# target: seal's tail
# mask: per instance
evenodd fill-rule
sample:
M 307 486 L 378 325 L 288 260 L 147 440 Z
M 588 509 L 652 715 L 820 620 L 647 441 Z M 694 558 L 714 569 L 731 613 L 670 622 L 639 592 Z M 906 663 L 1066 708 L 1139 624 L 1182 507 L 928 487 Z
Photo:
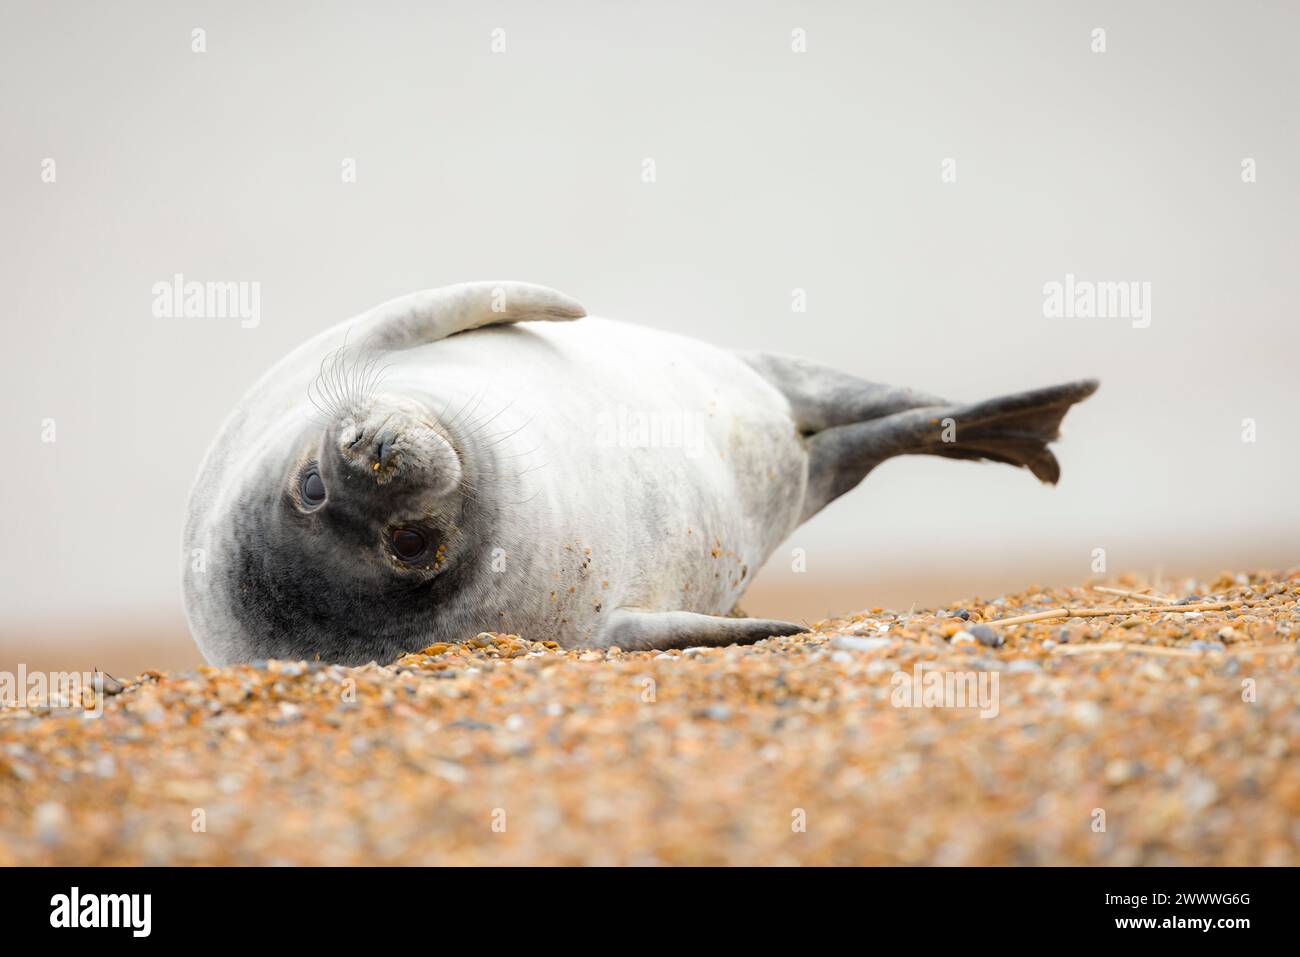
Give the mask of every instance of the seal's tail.
M 1027 468 L 1042 481 L 1055 484 L 1060 476 L 1060 464 L 1046 445 L 1057 438 L 1061 420 L 1072 405 L 1091 395 L 1098 388 L 1097 380 L 1083 380 L 964 405 L 927 404 L 878 417 L 825 429 L 812 436 L 807 516 L 858 484 L 872 468 L 891 457 L 907 454 L 928 454 L 952 458 L 996 461 Z

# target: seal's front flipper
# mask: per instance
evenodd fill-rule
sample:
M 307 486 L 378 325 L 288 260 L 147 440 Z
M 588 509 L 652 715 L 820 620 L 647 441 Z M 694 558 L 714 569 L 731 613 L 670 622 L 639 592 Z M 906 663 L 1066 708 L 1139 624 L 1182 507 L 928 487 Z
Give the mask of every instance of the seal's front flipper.
M 581 318 L 586 314 L 581 304 L 556 290 L 529 283 L 506 281 L 484 281 L 465 283 L 418 292 L 389 301 L 352 320 L 348 328 L 349 341 L 364 348 L 383 350 L 407 348 L 445 338 L 456 333 L 490 325 L 532 320 L 566 321 Z
M 828 428 L 809 437 L 809 481 L 803 518 L 809 517 L 840 495 L 857 485 L 875 466 L 889 458 L 904 454 L 928 454 L 953 458 L 996 461 L 1027 468 L 1042 481 L 1054 484 L 1060 476 L 1059 464 L 1046 444 L 1058 438 L 1059 424 L 1071 405 L 1091 395 L 1098 388 L 1097 380 L 1084 380 L 965 405 L 928 405 L 872 419 Z
M 720 617 L 680 611 L 670 612 L 654 612 L 628 608 L 620 608 L 613 611 L 600 634 L 597 644 L 602 647 L 616 646 L 623 650 L 661 650 L 703 646 L 715 647 L 736 644 L 751 644 L 769 637 L 804 633 L 809 630 L 804 626 L 777 620 Z

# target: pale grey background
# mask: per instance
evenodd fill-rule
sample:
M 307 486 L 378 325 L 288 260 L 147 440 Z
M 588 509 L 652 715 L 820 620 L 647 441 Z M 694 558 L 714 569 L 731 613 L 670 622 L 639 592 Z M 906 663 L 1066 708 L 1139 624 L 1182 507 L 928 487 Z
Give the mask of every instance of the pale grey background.
M 836 610 L 1089 578 L 1092 548 L 1106 547 L 1110 568 L 1193 573 L 1289 563 L 1299 522 L 1297 221 L 1300 216 L 1299 7 L 1282 3 L 432 3 L 4 3 L 1 36 L 0 264 L 5 288 L 3 531 L 4 658 L 35 656 L 32 644 L 163 629 L 171 646 L 192 654 L 179 626 L 179 527 L 190 480 L 222 417 L 259 372 L 311 332 L 404 291 L 468 279 L 517 278 L 550 284 L 581 299 L 591 312 L 739 346 L 804 354 L 862 375 L 968 399 L 1089 375 L 1103 378 L 1103 391 L 1069 417 L 1056 490 L 1006 468 L 916 458 L 892 463 L 794 537 L 808 553 L 808 574 L 792 576 L 785 551 L 770 563 L 757 588 L 844 586 L 818 602 Z M 1153 283 L 1153 325 L 1140 331 L 1124 320 L 1051 321 L 1042 317 L 1042 285 L 1065 276 Z M 196 280 L 259 280 L 262 322 L 153 319 L 151 286 L 179 271 Z M 190 52 L 191 28 L 207 29 L 207 53 Z M 1242 158 L 1257 159 L 1258 183 L 1242 184 Z M 1090 52 L 1092 28 L 1106 28 L 1108 52 Z M 807 289 L 808 313 L 791 314 L 794 287 Z M 359 182 L 341 183 L 343 158 L 356 158 Z M 58 442 L 40 443 L 43 418 L 57 420 Z M 807 30 L 807 54 L 790 52 L 793 28 Z M 57 160 L 57 184 L 40 182 L 43 158 Z M 957 183 L 939 181 L 944 157 L 957 160 Z M 657 161 L 658 183 L 641 182 L 643 158 Z M 1240 440 L 1245 417 L 1258 420 L 1258 442 Z M 506 30 L 507 53 L 489 51 L 495 27 Z

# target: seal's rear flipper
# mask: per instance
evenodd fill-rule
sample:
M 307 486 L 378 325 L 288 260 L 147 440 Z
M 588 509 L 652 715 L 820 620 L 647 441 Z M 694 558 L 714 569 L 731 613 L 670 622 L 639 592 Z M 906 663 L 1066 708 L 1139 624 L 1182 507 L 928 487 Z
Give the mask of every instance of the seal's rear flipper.
M 773 636 L 799 634 L 810 630 L 804 626 L 777 620 L 720 617 L 682 611 L 668 612 L 653 612 L 630 608 L 620 608 L 613 611 L 600 633 L 597 645 L 601 647 L 616 646 L 623 650 L 661 650 L 705 646 L 713 647 L 735 644 L 750 644 Z
M 1084 380 L 965 405 L 926 405 L 871 419 L 827 428 L 810 436 L 809 482 L 804 515 L 805 520 L 840 495 L 857 485 L 876 465 L 898 454 L 928 454 L 954 458 L 996 461 L 1027 468 L 1042 481 L 1055 484 L 1060 475 L 1059 463 L 1046 445 L 1057 438 L 1060 422 L 1070 407 L 1093 393 L 1098 386 L 1097 380 Z

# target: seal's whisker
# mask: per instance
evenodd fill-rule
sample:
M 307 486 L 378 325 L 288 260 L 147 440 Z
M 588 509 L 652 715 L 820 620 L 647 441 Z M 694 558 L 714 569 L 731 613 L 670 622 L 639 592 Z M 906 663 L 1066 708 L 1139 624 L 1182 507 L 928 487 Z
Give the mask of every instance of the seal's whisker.
M 331 404 L 327 389 L 324 383 L 327 367 L 332 358 L 333 353 L 327 353 L 321 360 L 316 376 L 308 383 L 307 394 L 310 401 L 329 419 Z
M 312 405 L 319 411 L 326 425 L 348 414 L 359 415 L 371 398 L 385 375 L 392 367 L 392 363 L 382 363 L 387 353 L 380 351 L 366 351 L 345 344 L 330 351 L 322 358 L 317 373 L 307 385 L 307 396 Z
M 516 478 L 522 478 L 523 476 L 547 467 L 549 463 L 543 462 L 537 465 L 536 465 L 517 473 Z
M 477 394 L 477 398 L 467 414 L 471 415 L 476 411 L 486 396 L 486 390 L 485 390 Z M 460 420 L 462 414 L 465 414 L 462 409 L 462 413 L 458 413 L 457 418 L 447 426 L 449 428 Z
M 464 413 L 466 409 L 473 400 L 474 396 L 470 395 L 458 408 L 456 413 L 448 420 L 444 414 L 441 418 L 444 427 L 449 431 L 453 429 Z
M 482 421 L 474 424 L 471 429 L 467 434 L 469 436 L 477 435 L 484 428 L 514 405 L 517 398 L 512 398 L 509 402 L 494 414 Z
M 519 506 L 531 503 L 534 500 L 541 494 L 542 490 L 540 486 L 533 495 L 526 499 L 515 501 L 508 503 L 513 506 Z M 550 513 L 551 509 L 547 509 L 548 513 Z
M 312 386 L 309 383 L 307 396 L 309 401 L 321 417 L 321 421 L 316 422 L 317 425 L 322 427 L 328 424 L 332 419 L 328 408 L 322 405 L 313 392 Z
M 372 394 L 377 390 L 379 385 L 387 374 L 389 370 L 393 368 L 394 363 L 389 362 L 379 366 L 380 356 L 375 359 L 374 366 L 365 385 L 364 391 L 367 396 Z
M 498 459 L 505 461 L 521 458 L 534 454 L 542 449 L 542 444 L 539 444 L 530 449 L 524 451 L 497 456 Z
M 353 412 L 358 408 L 353 381 L 354 374 L 359 360 L 356 356 L 351 357 L 351 363 L 349 363 L 349 355 L 345 352 L 341 357 L 337 373 L 339 390 L 345 410 Z
M 322 361 L 321 370 L 315 381 L 318 390 L 324 397 L 325 402 L 333 417 L 340 415 L 343 410 L 342 398 L 338 386 L 338 369 L 344 353 L 346 346 L 341 346 L 328 354 Z
M 392 367 L 392 363 L 380 366 L 385 353 L 373 353 L 364 356 L 358 355 L 348 374 L 348 400 L 350 408 L 355 411 L 359 410 L 369 403 L 383 375 Z
M 500 444 L 521 431 L 532 423 L 535 417 L 530 418 L 514 430 L 497 437 L 492 437 L 496 439 L 482 447 L 485 449 L 490 449 Z

